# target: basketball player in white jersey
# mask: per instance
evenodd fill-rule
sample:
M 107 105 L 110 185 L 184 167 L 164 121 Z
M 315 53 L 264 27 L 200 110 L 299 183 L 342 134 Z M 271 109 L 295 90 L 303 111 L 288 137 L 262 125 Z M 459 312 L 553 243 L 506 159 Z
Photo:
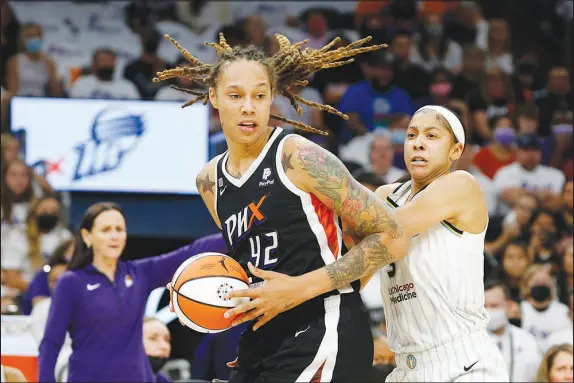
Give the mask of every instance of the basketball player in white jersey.
M 404 257 L 397 257 L 390 254 L 381 255 L 381 286 L 390 348 L 395 354 L 397 367 L 386 381 L 405 381 L 508 382 L 509 378 L 503 357 L 491 341 L 485 328 L 490 318 L 484 306 L 483 267 L 483 245 L 488 222 L 488 212 L 485 200 L 476 180 L 466 171 L 450 172 L 451 166 L 461 155 L 465 144 L 464 130 L 458 118 L 450 110 L 437 106 L 426 106 L 417 111 L 410 122 L 404 147 L 405 159 L 410 175 L 410 181 L 383 186 L 377 190 L 377 195 L 395 209 L 396 217 L 411 238 L 408 254 Z M 250 291 L 238 291 L 229 295 L 235 297 L 250 296 L 253 300 L 230 311 L 231 315 L 255 309 L 251 312 L 265 312 L 264 323 L 286 307 L 290 308 L 329 289 L 331 284 L 354 277 L 361 278 L 363 287 L 369 278 L 367 262 L 353 262 L 342 257 L 335 263 L 299 277 L 289 277 L 268 271 L 254 270 L 258 275 L 266 280 L 266 284 Z M 360 239 L 348 232 L 347 242 L 355 242 Z M 238 323 L 253 319 L 253 315 L 248 312 Z

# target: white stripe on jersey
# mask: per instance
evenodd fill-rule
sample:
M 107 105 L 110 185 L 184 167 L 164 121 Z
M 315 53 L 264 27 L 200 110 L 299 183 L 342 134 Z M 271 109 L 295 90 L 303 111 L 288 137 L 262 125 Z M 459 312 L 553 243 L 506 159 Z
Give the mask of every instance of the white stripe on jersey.
M 276 156 L 276 170 L 283 185 L 294 194 L 298 196 L 301 200 L 301 207 L 305 213 L 310 227 L 317 239 L 321 252 L 321 256 L 326 266 L 332 263 L 341 256 L 342 242 L 342 232 L 339 226 L 336 214 L 334 214 L 333 224 L 336 229 L 338 248 L 337 254 L 333 254 L 328 241 L 327 235 L 313 204 L 311 194 L 300 189 L 290 181 L 285 172 L 282 165 L 282 159 L 283 147 L 286 140 L 293 135 L 286 135 L 278 145 Z M 341 293 L 348 293 L 353 292 L 353 288 L 349 285 L 337 290 Z
M 397 353 L 419 352 L 437 347 L 460 337 L 486 328 L 489 317 L 484 307 L 483 262 L 484 239 L 486 230 L 479 234 L 461 232 L 448 223 L 444 222 L 412 238 L 407 256 L 401 260 L 380 270 L 381 276 L 381 290 L 388 333 L 388 342 L 391 350 Z M 410 193 L 410 180 L 388 197 L 398 206 L 404 204 Z M 437 355 L 437 359 L 446 358 L 446 355 Z

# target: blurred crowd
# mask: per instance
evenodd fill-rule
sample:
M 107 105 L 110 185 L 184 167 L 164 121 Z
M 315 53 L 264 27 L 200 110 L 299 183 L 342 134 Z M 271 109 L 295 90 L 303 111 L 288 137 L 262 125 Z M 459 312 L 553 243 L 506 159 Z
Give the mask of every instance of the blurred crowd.
M 204 45 L 223 32 L 230 46 L 254 44 L 272 55 L 280 49 L 273 34 L 282 33 L 292 41 L 310 40 L 307 45 L 317 50 L 336 37 L 342 38 L 335 47 L 372 35 L 374 43 L 387 43 L 389 48 L 362 56 L 348 65 L 320 72 L 311 78 L 308 86 L 293 90 L 309 101 L 329 104 L 350 116 L 348 121 L 306 106 L 299 117 L 286 98 L 276 97 L 273 113 L 331 132 L 330 136 L 307 136 L 340 156 L 357 180 L 373 190 L 407 175 L 402 152 L 410 116 L 422 105 L 435 104 L 451 108 L 463 121 L 468 143 L 455 168 L 471 172 L 480 183 L 489 207 L 490 219 L 485 246 L 485 303 L 492 317 L 489 330 L 505 356 L 512 381 L 572 381 L 573 201 L 573 124 L 568 32 L 572 22 L 572 2 L 559 0 L 510 2 L 389 0 L 385 1 L 299 2 L 116 1 L 9 2 L 1 0 L 1 49 L 0 53 L 1 115 L 2 313 L 29 313 L 38 326 L 45 322 L 51 289 L 70 259 L 74 241 L 63 213 L 61 197 L 20 158 L 21 144 L 10 132 L 10 101 L 14 96 L 187 101 L 189 97 L 168 85 L 199 89 L 202 85 L 179 77 L 169 85 L 151 82 L 156 72 L 188 63 L 162 36 L 167 32 L 201 61 L 212 62 L 217 58 L 213 49 Z M 385 342 L 385 325 L 376 277 L 363 292 L 366 309 L 372 314 L 375 349 L 373 377 L 382 382 L 395 361 Z M 208 128 L 220 151 L 225 149 L 216 109 Z M 213 375 L 216 368 L 201 368 L 201 379 L 226 378 Z M 152 321 L 146 324 L 169 339 L 163 328 Z M 170 352 L 162 349 L 161 358 L 167 358 Z

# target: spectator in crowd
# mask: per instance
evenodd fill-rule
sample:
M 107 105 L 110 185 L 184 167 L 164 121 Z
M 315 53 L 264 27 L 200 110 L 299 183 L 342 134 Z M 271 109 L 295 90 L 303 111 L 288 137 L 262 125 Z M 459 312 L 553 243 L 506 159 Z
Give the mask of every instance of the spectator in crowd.
M 559 239 L 559 235 L 557 217 L 555 213 L 547 209 L 539 209 L 534 214 L 531 220 L 530 227 L 530 240 L 528 249 L 529 257 L 536 263 L 547 265 L 552 273 L 556 273 L 560 266 L 560 258 L 557 250 L 557 246 Z
M 54 197 L 42 197 L 33 203 L 27 216 L 25 226 L 18 227 L 10 231 L 4 240 L 2 248 L 2 269 L 4 273 L 3 283 L 7 286 L 18 290 L 22 293 L 26 292 L 29 284 L 36 272 L 41 269 L 44 264 L 60 243 L 69 239 L 73 236 L 69 231 L 60 225 L 60 205 Z
M 537 105 L 533 101 L 528 101 L 518 106 L 514 114 L 515 118 L 515 124 L 519 133 L 538 134 L 538 129 L 539 113 Z
M 510 37 L 508 23 L 502 19 L 493 19 L 489 21 L 488 38 L 488 45 L 486 57 L 486 69 L 499 68 L 507 74 L 512 75 L 514 71 L 514 66 L 512 53 L 510 51 Z
M 400 178 L 406 174 L 406 171 L 393 166 L 394 152 L 392 142 L 392 137 L 390 133 L 386 131 L 375 131 L 372 137 L 369 153 L 370 171 L 372 172 L 382 179 L 385 184 L 389 184 L 395 182 Z
M 282 112 L 282 116 L 290 119 L 294 119 L 311 126 L 317 129 L 324 130 L 328 129 L 324 122 L 324 115 L 322 111 L 315 108 L 312 108 L 306 105 L 301 105 L 302 110 L 302 114 L 300 117 L 297 112 L 290 104 L 287 98 L 280 96 L 276 96 L 273 103 L 276 104 Z M 315 89 L 309 86 L 294 86 L 290 88 L 291 93 L 309 101 L 320 104 L 323 104 L 323 100 L 319 92 Z
M 304 37 L 310 41 L 305 45 L 316 50 L 320 49 L 328 43 L 329 21 L 325 13 L 318 9 L 308 9 L 302 16 L 305 34 L 307 35 Z
M 530 240 L 530 227 L 534 214 L 539 208 L 539 201 L 533 193 L 529 192 L 524 192 L 518 199 L 512 210 L 503 218 L 503 227 L 507 227 L 512 238 L 520 238 L 523 240 Z
M 247 44 L 252 44 L 258 47 L 263 48 L 265 43 L 265 39 L 267 26 L 265 22 L 261 16 L 255 14 L 247 17 L 243 22 L 243 31 L 245 35 Z
M 193 1 L 176 1 L 175 4 L 178 20 L 184 24 L 189 28 L 197 35 L 201 35 L 209 29 L 215 26 L 223 25 L 232 22 L 233 17 L 231 3 L 222 1 L 220 2 L 210 2 L 202 0 L 197 0 Z
M 49 280 L 48 275 L 53 266 L 57 264 L 68 264 L 72 257 L 76 240 L 73 238 L 66 241 L 61 242 L 52 254 L 48 261 L 34 276 L 28 287 L 26 294 L 25 300 L 31 303 L 32 308 L 39 302 L 51 296 L 52 289 L 49 286 Z
M 508 308 L 509 293 L 505 285 L 493 280 L 485 282 L 485 308 L 489 311 L 490 320 L 487 326 L 487 329 L 492 340 L 500 350 L 505 360 L 509 375 L 510 382 L 531 382 L 535 379 L 538 367 L 542 360 L 542 355 L 536 339 L 532 334 L 508 322 L 507 316 Z
M 381 186 L 387 184 L 378 176 L 375 173 L 366 171 L 361 168 L 356 171 L 352 172 L 353 177 L 360 183 L 367 188 L 373 192 Z
M 501 209 L 504 214 L 515 204 L 519 196 L 526 191 L 531 191 L 535 193 L 541 201 L 544 201 L 561 194 L 565 179 L 564 174 L 556 169 L 541 165 L 541 153 L 539 137 L 535 134 L 519 134 L 517 137 L 517 161 L 498 170 L 494 178 L 495 186 L 501 202 Z
M 560 170 L 564 169 L 567 160 L 572 160 L 574 154 L 573 151 L 573 140 L 572 140 L 574 132 L 572 110 L 555 110 L 552 120 L 552 132 L 551 137 L 545 141 L 549 142 L 546 146 L 547 150 L 546 157 L 547 161 L 544 162 L 555 168 Z
M 572 346 L 567 344 L 562 344 L 552 347 L 547 351 L 539 368 L 536 378 L 536 382 L 548 382 L 552 383 L 565 382 L 573 382 L 573 354 L 574 354 Z
M 13 160 L 20 158 L 20 145 L 18 139 L 10 133 L 2 133 L 1 138 L 1 147 L 2 169 Z M 45 178 L 32 169 L 30 170 L 33 172 L 32 185 L 33 189 L 36 196 L 41 196 L 45 194 L 52 194 L 54 191 Z
M 160 371 L 165 365 L 169 359 L 171 352 L 171 335 L 166 325 L 157 318 L 145 317 L 143 323 L 143 343 L 145 352 L 150 362 L 155 378 L 152 382 L 163 383 L 171 382 L 164 374 L 163 375 Z
M 545 339 L 551 334 L 571 325 L 569 318 L 568 307 L 556 300 L 556 286 L 547 267 L 540 265 L 532 265 L 524 271 L 521 282 L 521 291 L 523 299 L 520 304 L 522 328 L 526 330 L 536 337 L 540 347 L 544 346 Z
M 164 85 L 159 89 L 155 95 L 155 100 L 162 101 L 174 101 L 187 102 L 189 99 L 189 95 L 186 93 L 178 90 L 169 85 Z M 203 84 L 198 83 L 194 80 L 190 80 L 182 76 L 178 76 L 175 80 L 175 86 L 177 87 L 195 90 L 202 91 L 204 87 Z M 176 62 L 176 66 L 182 67 L 189 65 L 189 62 L 183 57 Z
M 451 100 L 450 96 L 453 88 L 450 72 L 443 68 L 437 66 L 432 74 L 432 78 L 428 90 L 428 95 L 416 101 L 415 109 L 427 105 L 438 105 L 448 107 Z
M 111 380 L 134 381 L 154 381 L 153 373 L 143 347 L 143 315 L 148 295 L 153 289 L 165 285 L 182 262 L 190 257 L 206 251 L 227 252 L 225 242 L 220 234 L 203 239 L 163 256 L 125 262 L 119 260 L 126 243 L 126 225 L 124 216 L 119 207 L 112 203 L 97 203 L 88 208 L 81 224 L 76 250 L 68 269 L 55 286 L 44 336 L 39 349 L 39 380 L 53 382 L 56 362 L 67 332 L 72 339 L 74 349 L 70 358 L 69 381 L 106 381 Z M 110 306 L 110 302 L 117 303 Z
M 482 49 L 487 49 L 487 43 L 488 23 L 484 19 L 477 3 L 473 1 L 460 1 L 454 10 L 451 20 L 445 24 L 445 29 L 446 33 L 449 38 L 456 42 L 461 46 L 470 45 L 475 45 Z
M 14 159 L 6 164 L 3 169 L 2 178 L 2 183 L 0 191 L 1 195 L 0 200 L 2 216 L 2 221 L 11 227 L 15 227 L 25 223 L 30 205 L 36 197 L 32 186 L 33 172 L 21 159 Z
M 52 300 L 50 297 L 45 297 L 34 306 L 30 315 L 31 329 L 31 333 L 39 347 L 44 336 L 46 324 Z M 48 295 L 52 292 L 57 281 L 66 271 L 70 260 L 61 253 L 55 251 L 53 255 L 49 260 L 43 271 L 47 275 Z M 72 340 L 67 334 L 57 360 L 55 370 L 56 382 L 67 382 L 69 358 L 72 352 Z
M 454 163 L 453 169 L 466 171 L 472 174 L 477 181 L 482 191 L 488 207 L 489 214 L 495 214 L 497 207 L 497 197 L 492 180 L 485 176 L 478 168 L 473 165 L 472 160 L 475 155 L 477 148 L 471 145 L 466 146 L 460 158 Z
M 574 289 L 574 271 L 573 262 L 574 250 L 573 246 L 574 244 L 572 238 L 565 240 L 561 245 L 560 252 L 561 262 L 557 280 L 558 280 L 559 296 L 560 301 L 565 304 L 570 304 L 571 294 Z
M 428 89 L 431 82 L 431 76 L 421 67 L 413 63 L 410 57 L 413 45 L 411 35 L 407 32 L 396 32 L 393 37 L 389 50 L 392 54 L 394 58 L 394 83 L 405 90 L 412 100 L 418 100 L 424 97 L 428 94 Z
M 131 82 L 123 78 L 114 78 L 116 66 L 116 56 L 115 52 L 109 49 L 97 49 L 94 53 L 92 59 L 92 74 L 80 77 L 70 88 L 70 96 L 74 98 L 109 99 L 139 99 L 140 95 L 135 85 Z
M 520 302 L 522 298 L 520 287 L 522 277 L 525 271 L 532 263 L 532 262 L 528 255 L 527 246 L 524 242 L 518 241 L 511 241 L 504 247 L 500 261 L 501 267 L 500 277 L 508 291 L 508 298 L 516 302 Z
M 511 120 L 508 116 L 495 116 L 489 122 L 489 128 L 493 133 L 493 140 L 479 150 L 473 158 L 473 164 L 485 175 L 492 180 L 499 169 L 516 161 L 516 154 L 514 146 L 516 139 L 516 131 Z
M 405 90 L 394 84 L 393 79 L 394 73 L 392 56 L 387 52 L 375 52 L 370 55 L 369 66 L 373 67 L 374 78 L 357 83 L 348 87 L 340 102 L 339 111 L 348 114 L 349 118 L 346 128 L 342 137 L 345 142 L 354 136 L 361 136 L 378 128 L 387 128 L 393 116 L 400 113 L 413 114 L 412 100 Z
M 485 143 L 493 139 L 493 132 L 488 125 L 488 121 L 493 118 L 499 116 L 505 116 L 513 112 L 516 106 L 516 101 L 509 78 L 500 68 L 493 68 L 488 71 L 486 81 L 469 97 L 469 108 L 471 113 L 472 119 L 474 137 L 472 138 L 479 144 Z
M 20 25 L 9 2 L 7 1 L 0 1 L 0 69 L 0 84 L 4 89 L 7 88 L 5 67 L 7 67 L 7 62 L 10 58 L 18 53 L 20 42 Z
M 557 66 L 549 69 L 547 83 L 545 88 L 541 95 L 536 101 L 540 110 L 540 125 L 539 134 L 543 136 L 549 136 L 551 133 L 551 123 L 556 110 L 572 111 L 574 107 L 571 95 L 570 75 L 568 71 L 565 67 Z
M 485 52 L 481 49 L 473 45 L 463 46 L 462 67 L 454 82 L 451 97 L 462 100 L 466 100 L 470 95 L 478 90 L 480 84 L 483 79 L 485 71 Z
M 157 51 L 162 38 L 161 34 L 156 30 L 152 28 L 145 28 L 139 36 L 141 44 L 141 52 L 140 57 L 129 63 L 124 70 L 123 77 L 131 82 L 136 86 L 141 98 L 145 100 L 153 100 L 160 86 L 152 81 L 153 77 L 159 72 L 167 68 L 168 64 L 163 59 L 157 55 Z
M 562 199 L 561 204 L 559 210 L 559 215 L 561 216 L 562 224 L 562 230 L 564 235 L 571 237 L 574 235 L 574 185 L 572 180 L 568 180 L 565 184 L 562 193 Z
M 172 0 L 163 0 L 161 1 L 131 1 L 128 5 L 124 7 L 124 14 L 125 22 L 131 29 L 134 33 L 138 34 L 150 25 L 158 21 L 165 20 L 177 20 L 178 18 L 176 12 L 176 1 Z
M 566 343 L 571 346 L 574 344 L 573 321 L 574 321 L 573 314 L 574 301 L 573 300 L 573 290 L 570 290 L 569 295 L 569 305 L 570 309 L 569 314 L 570 326 L 565 326 L 560 330 L 554 332 L 546 338 L 543 347 L 545 351 L 549 349 L 554 346 Z
M 61 97 L 63 94 L 62 86 L 58 78 L 56 64 L 47 54 L 43 52 L 43 36 L 42 27 L 38 24 L 25 24 L 22 28 L 22 33 L 21 37 L 24 48 L 24 52 L 12 56 L 6 63 L 6 85 L 7 89 L 12 95 L 25 96 L 33 96 L 42 97 L 46 96 Z
M 423 22 L 417 43 L 414 45 L 410 55 L 411 62 L 416 65 L 431 73 L 440 68 L 445 68 L 454 73 L 460 70 L 462 59 L 462 49 L 460 45 L 449 38 L 445 35 L 443 24 L 438 14 L 431 13 L 426 16 Z
M 517 60 L 516 67 L 514 74 L 512 77 L 517 98 L 526 101 L 534 101 L 536 93 L 540 86 L 540 79 L 538 75 L 539 65 L 535 54 L 531 53 L 527 53 Z

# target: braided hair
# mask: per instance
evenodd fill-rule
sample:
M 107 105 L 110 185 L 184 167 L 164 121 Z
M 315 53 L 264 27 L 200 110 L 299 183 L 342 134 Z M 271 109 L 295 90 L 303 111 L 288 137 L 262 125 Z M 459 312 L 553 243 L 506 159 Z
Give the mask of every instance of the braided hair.
M 287 98 L 298 114 L 302 116 L 302 110 L 299 104 L 305 105 L 337 115 L 348 121 L 348 116 L 330 106 L 309 101 L 290 91 L 290 87 L 307 85 L 309 76 L 322 69 L 332 68 L 344 65 L 354 61 L 351 57 L 361 53 L 386 48 L 385 44 L 360 47 L 372 39 L 370 36 L 334 50 L 330 49 L 341 40 L 339 36 L 319 50 L 310 48 L 300 49 L 308 40 L 292 44 L 288 38 L 280 34 L 275 35 L 279 44 L 279 51 L 271 57 L 266 56 L 264 52 L 252 45 L 245 47 L 236 46 L 232 48 L 227 42 L 221 32 L 219 36 L 219 43 L 205 43 L 215 49 L 219 60 L 214 64 L 206 64 L 197 59 L 176 41 L 168 35 L 164 35 L 183 55 L 185 59 L 189 62 L 188 66 L 165 70 L 158 73 L 152 82 L 158 82 L 177 77 L 183 77 L 214 88 L 223 65 L 229 62 L 241 59 L 257 62 L 264 66 L 270 76 L 271 88 L 273 93 Z M 184 104 L 183 108 L 200 101 L 205 105 L 209 100 L 209 90 L 201 91 L 172 86 L 175 89 L 195 96 Z M 325 131 L 317 129 L 303 123 L 272 114 L 273 119 L 284 122 L 302 130 L 323 135 L 329 135 Z

